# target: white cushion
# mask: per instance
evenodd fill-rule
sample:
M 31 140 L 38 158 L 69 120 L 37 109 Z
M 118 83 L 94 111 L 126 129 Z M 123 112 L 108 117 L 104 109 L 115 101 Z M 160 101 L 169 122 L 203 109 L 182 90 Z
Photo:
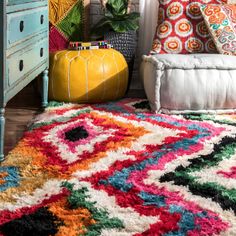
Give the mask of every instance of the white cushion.
M 217 54 L 199 54 L 181 55 L 166 54 L 164 55 L 158 55 L 144 56 L 143 58 L 141 75 L 143 80 L 145 91 L 149 100 L 152 110 L 156 112 L 171 113 L 187 113 L 191 112 L 195 113 L 232 112 L 236 110 L 236 57 Z

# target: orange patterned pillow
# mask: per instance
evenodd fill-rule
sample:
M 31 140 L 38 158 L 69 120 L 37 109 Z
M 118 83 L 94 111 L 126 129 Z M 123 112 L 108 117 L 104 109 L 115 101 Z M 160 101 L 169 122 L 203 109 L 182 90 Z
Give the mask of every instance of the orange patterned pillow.
M 208 3 L 215 4 L 226 3 L 228 0 L 179 0 L 181 1 L 173 0 L 159 0 L 159 18 L 155 36 L 153 44 L 153 48 L 151 53 L 159 53 L 164 54 L 169 53 L 178 54 L 201 53 L 213 53 L 217 52 L 215 45 L 206 26 L 202 15 L 200 9 L 201 5 Z
M 219 5 L 210 4 L 206 5 L 203 5 L 201 8 L 202 14 L 205 20 L 207 26 L 212 36 L 218 51 L 222 54 L 232 55 L 236 55 L 236 5 L 231 4 Z

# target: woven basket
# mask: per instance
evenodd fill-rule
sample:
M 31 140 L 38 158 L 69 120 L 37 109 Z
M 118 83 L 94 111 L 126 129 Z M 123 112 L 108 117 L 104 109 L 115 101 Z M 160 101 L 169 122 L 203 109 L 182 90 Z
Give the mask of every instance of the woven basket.
M 122 53 L 128 64 L 134 57 L 137 45 L 137 35 L 135 31 L 129 31 L 124 33 L 120 33 L 114 32 L 111 31 L 111 32 L 106 33 L 104 37 L 109 43 L 113 45 L 114 49 L 115 49 Z
M 137 46 L 137 35 L 136 31 L 130 31 L 123 33 L 119 33 L 111 31 L 112 32 L 105 33 L 104 38 L 106 40 L 111 44 L 113 45 L 114 49 L 115 49 L 121 53 L 122 53 L 126 60 L 128 65 L 129 71 L 129 73 L 128 90 L 130 86 L 132 76 L 134 63 L 135 58 L 135 54 Z

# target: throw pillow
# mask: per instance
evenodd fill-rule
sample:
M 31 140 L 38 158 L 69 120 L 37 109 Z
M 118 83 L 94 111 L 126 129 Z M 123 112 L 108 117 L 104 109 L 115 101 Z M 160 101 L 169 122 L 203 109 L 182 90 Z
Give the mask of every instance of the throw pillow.
M 169 53 L 178 54 L 201 53 L 206 53 L 204 52 L 212 53 L 216 52 L 216 48 L 202 17 L 200 7 L 202 4 L 211 3 L 217 4 L 222 3 L 226 3 L 227 0 L 183 0 L 179 1 L 175 0 L 159 0 L 159 16 L 158 23 L 151 53 L 157 53 L 164 54 Z
M 236 5 L 230 4 L 221 5 L 207 4 L 208 5 L 203 5 L 201 8 L 202 13 L 207 26 L 212 36 L 218 51 L 222 54 L 232 55 L 236 55 Z
M 50 27 L 49 36 L 49 48 L 50 52 L 65 49 L 68 47 L 69 41 L 81 41 L 83 37 L 83 25 L 84 11 L 83 0 L 49 0 L 49 29 Z

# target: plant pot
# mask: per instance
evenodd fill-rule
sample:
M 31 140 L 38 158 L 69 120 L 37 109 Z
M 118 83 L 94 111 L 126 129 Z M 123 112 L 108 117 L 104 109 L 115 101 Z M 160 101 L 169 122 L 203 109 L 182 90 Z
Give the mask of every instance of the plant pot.
M 114 48 L 123 54 L 128 64 L 133 58 L 135 54 L 137 43 L 137 35 L 135 31 L 130 31 L 123 33 L 119 33 L 111 31 L 107 33 L 105 33 L 104 38 L 106 40 L 111 44 L 112 44 Z
M 111 44 L 113 45 L 114 49 L 115 49 L 121 53 L 122 53 L 126 60 L 129 68 L 129 78 L 128 89 L 129 89 L 131 81 L 134 63 L 136 49 L 137 47 L 137 35 L 136 31 L 130 31 L 123 33 L 119 33 L 111 31 L 107 33 L 105 33 L 104 38 L 106 40 Z

